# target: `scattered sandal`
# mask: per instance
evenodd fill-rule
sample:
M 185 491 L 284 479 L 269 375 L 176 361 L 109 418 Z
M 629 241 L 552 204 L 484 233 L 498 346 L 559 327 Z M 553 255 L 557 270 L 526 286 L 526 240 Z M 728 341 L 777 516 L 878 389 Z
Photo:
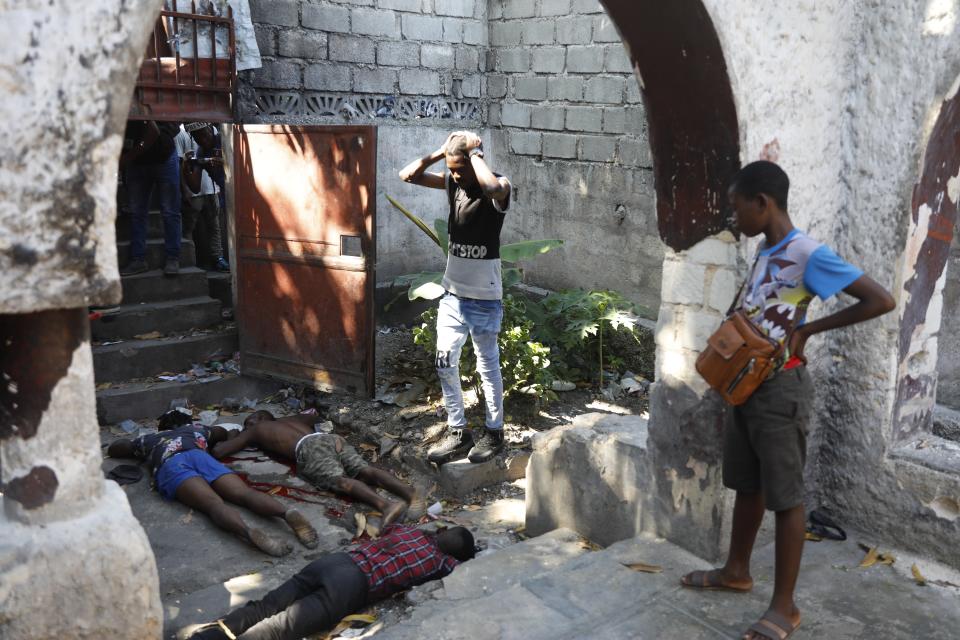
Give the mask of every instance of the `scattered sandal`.
M 789 619 L 774 611 L 767 611 L 760 619 L 757 623 L 753 624 L 742 637 L 746 638 L 751 632 L 769 640 L 785 640 L 793 634 L 800 626 L 799 621 L 795 626 Z
M 810 523 L 806 531 L 824 539 L 839 541 L 844 541 L 848 538 L 846 532 L 828 516 L 821 511 L 817 510 L 812 510 L 808 516 Z
M 720 570 L 715 569 L 707 571 L 694 571 L 684 576 L 681 580 L 681 584 L 685 587 L 701 590 L 705 590 L 728 591 L 738 593 L 746 593 L 752 591 L 752 583 L 750 587 L 737 587 L 723 583 L 720 578 L 721 573 Z

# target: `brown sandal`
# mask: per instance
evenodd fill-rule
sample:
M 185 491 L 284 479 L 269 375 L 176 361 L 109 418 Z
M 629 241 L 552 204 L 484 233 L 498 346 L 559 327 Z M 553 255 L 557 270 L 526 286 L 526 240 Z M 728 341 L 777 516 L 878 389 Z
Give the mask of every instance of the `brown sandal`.
M 720 581 L 720 571 L 716 569 L 707 571 L 694 571 L 684 576 L 681 580 L 681 584 L 685 587 L 700 590 L 705 590 L 726 591 L 738 593 L 746 593 L 752 591 L 752 586 L 744 588 L 727 585 Z
M 752 632 L 770 640 L 785 640 L 791 636 L 800 626 L 799 621 L 795 626 L 789 619 L 774 611 L 768 611 L 762 616 L 758 622 L 752 625 L 744 635 L 745 638 L 747 633 Z

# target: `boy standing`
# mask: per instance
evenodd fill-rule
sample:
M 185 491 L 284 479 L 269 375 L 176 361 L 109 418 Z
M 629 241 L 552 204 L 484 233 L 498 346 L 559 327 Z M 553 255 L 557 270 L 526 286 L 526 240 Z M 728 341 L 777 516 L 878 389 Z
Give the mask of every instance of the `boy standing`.
M 428 459 L 439 465 L 467 456 L 473 464 L 490 460 L 503 450 L 503 384 L 499 360 L 498 337 L 503 314 L 500 251 L 500 233 L 510 201 L 511 184 L 506 178 L 492 172 L 485 161 L 480 137 L 470 132 L 453 132 L 439 150 L 406 166 L 400 173 L 401 179 L 407 182 L 446 191 L 449 207 L 448 225 L 449 239 L 447 263 L 442 283 L 446 292 L 439 302 L 436 363 L 447 413 L 447 433 L 444 439 L 428 453 Z M 475 443 L 465 417 L 459 369 L 459 357 L 468 335 L 472 338 L 486 406 L 486 427 L 480 439 Z M 445 158 L 448 173 L 426 172 L 426 168 Z
M 710 571 L 695 571 L 682 578 L 684 587 L 742 592 L 751 591 L 750 560 L 754 542 L 766 508 L 776 513 L 775 582 L 770 608 L 742 637 L 751 640 L 784 640 L 796 630 L 802 617 L 793 599 L 805 536 L 803 469 L 805 463 L 807 426 L 813 402 L 813 385 L 805 367 L 804 346 L 811 335 L 862 322 L 891 311 L 896 305 L 890 294 L 860 270 L 844 262 L 831 249 L 794 228 L 787 212 L 788 177 L 778 165 L 763 160 L 746 165 L 735 176 L 728 195 L 736 214 L 736 227 L 748 237 L 765 236 L 739 305 L 762 333 L 786 346 L 780 368 L 756 390 L 746 403 L 731 409 L 726 430 L 723 455 L 724 486 L 737 491 L 728 559 L 723 567 Z M 805 324 L 806 308 L 815 296 L 825 300 L 842 291 L 858 299 L 857 303 L 829 316 Z

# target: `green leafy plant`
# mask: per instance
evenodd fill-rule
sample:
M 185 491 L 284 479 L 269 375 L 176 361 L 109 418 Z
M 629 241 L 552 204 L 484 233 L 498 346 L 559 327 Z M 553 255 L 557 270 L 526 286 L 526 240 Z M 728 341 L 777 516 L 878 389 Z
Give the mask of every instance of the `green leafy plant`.
M 500 246 L 501 262 L 508 266 L 502 269 L 502 281 L 504 290 L 522 281 L 523 273 L 518 263 L 523 260 L 529 260 L 564 244 L 559 238 L 558 239 L 532 240 Z M 440 297 L 445 292 L 441 285 L 443 272 L 422 272 L 399 276 L 394 281 L 394 285 L 407 286 L 407 296 L 410 301 L 420 298 L 433 300 Z M 393 198 L 387 194 L 386 199 L 406 217 L 425 233 L 446 255 L 448 251 L 449 238 L 447 221 L 443 219 L 434 219 L 433 228 Z M 387 307 L 393 304 L 394 300 Z
M 533 339 L 534 324 L 527 316 L 525 301 L 508 294 L 503 299 L 504 310 L 501 330 L 498 339 L 505 397 L 517 392 L 528 393 L 539 397 L 556 398 L 551 388 L 554 377 L 551 371 L 550 348 Z M 437 308 L 433 307 L 421 315 L 422 323 L 413 330 L 414 342 L 422 348 L 425 358 L 432 361 L 436 352 L 436 332 Z M 472 342 L 468 340 L 463 349 L 460 370 L 461 380 L 473 386 L 479 398 L 483 396 L 480 377 L 476 370 Z
M 580 360 L 588 361 L 582 354 L 596 354 L 592 367 L 598 374 L 597 380 L 602 386 L 604 369 L 620 370 L 624 365 L 624 360 L 605 348 L 605 337 L 617 332 L 626 333 L 639 343 L 638 329 L 641 314 L 650 314 L 648 310 L 626 299 L 618 291 L 569 289 L 551 293 L 539 303 L 528 302 L 526 309 L 536 328 L 534 337 L 553 348 L 573 376 L 578 372 L 571 368 Z

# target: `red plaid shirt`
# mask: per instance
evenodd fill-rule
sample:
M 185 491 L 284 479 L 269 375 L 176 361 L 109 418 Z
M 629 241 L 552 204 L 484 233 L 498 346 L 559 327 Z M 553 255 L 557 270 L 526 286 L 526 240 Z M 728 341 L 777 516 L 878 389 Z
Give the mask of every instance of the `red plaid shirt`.
M 369 588 L 368 595 L 370 599 L 381 599 L 428 581 L 445 577 L 459 564 L 457 560 L 441 552 L 432 536 L 412 527 L 394 524 L 387 527 L 378 539 L 366 542 L 347 552 L 355 563 L 367 577 Z

